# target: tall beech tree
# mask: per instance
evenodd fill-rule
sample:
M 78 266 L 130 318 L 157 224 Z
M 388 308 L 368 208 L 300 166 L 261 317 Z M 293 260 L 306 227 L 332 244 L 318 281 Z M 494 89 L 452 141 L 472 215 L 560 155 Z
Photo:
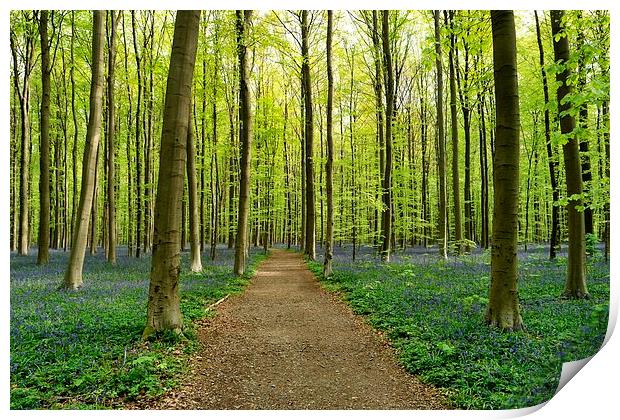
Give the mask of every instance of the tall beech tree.
M 139 258 L 141 254 L 141 250 L 143 211 L 143 206 L 142 193 L 143 189 L 142 174 L 142 161 L 141 157 L 142 153 L 141 148 L 142 143 L 141 130 L 142 126 L 141 119 L 142 114 L 141 109 L 143 93 L 142 72 L 141 58 L 138 43 L 138 35 L 135 11 L 131 10 L 131 22 L 133 43 L 137 75 L 137 97 L 136 106 L 135 129 L 135 164 L 136 176 L 135 180 L 136 192 L 136 218 L 135 222 L 136 230 L 135 242 L 136 248 L 135 256 Z
M 458 244 L 462 239 L 462 228 L 460 198 L 459 148 L 457 103 L 456 82 L 456 76 L 454 58 L 454 52 L 456 48 L 455 33 L 454 35 L 453 11 L 448 12 L 444 11 L 444 19 L 450 30 L 449 34 L 450 40 L 449 57 L 450 97 L 451 134 L 452 156 L 452 197 L 454 221 L 454 239 Z M 460 252 L 460 246 L 457 246 L 457 252 Z
M 334 240 L 333 189 L 333 151 L 334 147 L 333 136 L 333 106 L 334 86 L 332 64 L 333 15 L 333 11 L 327 10 L 327 27 L 326 50 L 327 74 L 328 82 L 327 99 L 326 122 L 327 159 L 325 164 L 326 180 L 327 210 L 327 215 L 325 245 L 325 257 L 323 271 L 324 276 L 328 278 L 333 275 L 333 269 L 332 265 Z M 288 182 L 288 170 L 287 172 L 287 184 Z
M 305 230 L 304 239 L 305 241 L 304 252 L 311 260 L 315 260 L 316 256 L 316 227 L 314 177 L 314 131 L 313 108 L 312 87 L 310 71 L 309 42 L 310 30 L 307 10 L 301 10 L 301 45 L 302 63 L 301 67 L 303 98 L 304 98 L 304 124 L 305 190 Z
M 539 21 L 537 11 L 534 11 L 536 30 L 537 43 L 539 51 L 539 63 L 541 72 L 544 100 L 544 115 L 545 137 L 549 173 L 553 203 L 551 217 L 550 246 L 549 253 L 549 258 L 553 260 L 556 256 L 556 250 L 559 244 L 559 207 L 554 204 L 559 202 L 559 191 L 556 173 L 558 164 L 551 139 L 551 122 L 549 106 L 550 99 L 547 78 L 547 72 L 545 68 L 544 53 Z
M 41 50 L 41 81 L 42 90 L 41 94 L 40 127 L 40 141 L 39 145 L 40 159 L 40 169 L 39 190 L 40 198 L 39 221 L 39 229 L 37 259 L 37 264 L 41 265 L 49 263 L 50 229 L 50 143 L 49 139 L 50 113 L 50 80 L 51 76 L 50 55 L 50 45 L 48 37 L 48 18 L 49 12 L 41 9 L 39 21 L 40 44 Z
M 35 64 L 35 48 L 34 44 L 36 31 L 33 26 L 33 14 L 28 12 L 22 12 L 26 23 L 23 38 L 23 45 L 18 45 L 17 34 L 12 30 L 10 34 L 10 43 L 14 72 L 14 88 L 18 96 L 20 112 L 20 146 L 21 152 L 20 157 L 19 204 L 18 255 L 27 255 L 29 246 L 29 206 L 30 162 L 31 136 L 30 119 L 30 77 Z M 21 81 L 19 75 L 21 69 Z
M 68 267 L 64 277 L 62 288 L 76 290 L 83 285 L 82 274 L 85 249 L 86 249 L 90 216 L 93 205 L 96 166 L 101 127 L 102 103 L 105 63 L 104 59 L 105 33 L 104 29 L 105 15 L 103 11 L 93 11 L 92 56 L 92 72 L 90 90 L 89 115 L 84 152 L 82 163 L 82 183 L 75 223 L 71 250 Z
M 153 245 L 146 326 L 142 338 L 147 338 L 156 332 L 171 331 L 178 334 L 182 328 L 182 315 L 180 309 L 179 285 L 180 263 L 180 219 L 181 202 L 186 164 L 188 131 L 191 131 L 190 118 L 191 94 L 199 31 L 200 11 L 178 11 L 176 15 L 173 41 L 168 74 L 164 108 L 158 183 L 155 208 Z
M 381 34 L 383 57 L 384 71 L 386 83 L 385 89 L 386 109 L 385 118 L 386 122 L 385 135 L 385 165 L 382 183 L 382 250 L 382 261 L 387 262 L 390 260 L 390 256 L 392 232 L 392 147 L 394 115 L 394 96 L 395 92 L 394 81 L 394 73 L 391 49 L 389 27 L 389 11 L 383 9 L 382 14 L 382 30 Z
M 592 181 L 591 164 L 589 149 L 588 122 L 588 102 L 585 101 L 578 106 L 579 111 L 578 116 L 578 125 L 581 133 L 577 136 L 579 140 L 579 148 L 581 164 L 582 188 L 587 198 L 588 190 Z M 578 11 L 576 18 L 578 22 L 577 27 L 578 32 L 576 42 L 578 46 L 578 73 L 577 87 L 578 91 L 585 92 L 587 87 L 586 76 L 587 78 L 586 55 L 582 47 L 586 44 L 584 29 L 584 19 L 581 11 Z M 583 210 L 585 234 L 593 235 L 594 229 L 593 212 L 591 206 L 586 204 L 586 200 L 582 199 L 584 206 Z
M 198 198 L 195 160 L 196 156 L 195 138 L 192 124 L 193 118 L 190 106 L 187 134 L 187 166 L 187 175 L 189 214 L 190 240 L 190 271 L 194 272 L 198 272 L 202 271 L 199 225 L 199 217 Z
M 447 258 L 447 236 L 448 232 L 447 217 L 446 165 L 445 146 L 444 120 L 443 113 L 443 77 L 440 30 L 440 13 L 437 9 L 434 13 L 435 55 L 435 60 L 437 84 L 436 96 L 437 130 L 437 148 L 438 152 L 437 159 L 438 160 L 439 196 L 438 233 L 439 251 L 442 258 Z
M 107 214 L 108 218 L 107 223 L 107 241 L 108 245 L 107 260 L 112 264 L 116 264 L 116 210 L 115 189 L 116 181 L 115 150 L 116 152 L 115 139 L 116 131 L 115 127 L 116 121 L 114 87 L 115 80 L 116 36 L 117 16 L 114 11 L 109 11 L 108 28 L 108 66 L 107 89 L 107 114 L 106 133 L 108 142 L 107 149 L 107 195 L 108 209 Z
M 561 133 L 563 137 L 563 151 L 567 193 L 568 233 L 569 242 L 568 251 L 567 276 L 563 296 L 570 298 L 587 298 L 589 295 L 586 284 L 585 261 L 585 226 L 583 209 L 583 187 L 579 149 L 579 141 L 575 130 L 576 126 L 574 117 L 571 112 L 571 104 L 569 100 L 572 90 L 569 80 L 571 72 L 567 64 L 570 58 L 569 44 L 563 21 L 564 11 L 553 10 L 551 14 L 551 26 L 553 38 L 554 58 L 561 70 L 556 73 L 557 89 L 557 99 Z
M 524 327 L 520 313 L 517 286 L 517 254 L 519 191 L 519 136 L 520 124 L 516 48 L 516 37 L 513 11 L 491 11 L 493 46 L 493 61 L 495 88 L 496 120 L 495 153 L 493 164 L 494 198 L 491 265 L 491 284 L 486 317 L 487 324 L 505 330 L 519 330 Z
M 249 63 L 248 56 L 249 32 L 252 16 L 252 10 L 236 11 L 236 32 L 239 79 L 239 136 L 241 149 L 239 166 L 240 172 L 236 238 L 235 243 L 235 252 L 234 273 L 241 276 L 245 271 L 247 260 L 248 234 L 249 195 L 250 183 L 250 165 L 252 138 L 252 121 L 251 100 L 249 86 Z

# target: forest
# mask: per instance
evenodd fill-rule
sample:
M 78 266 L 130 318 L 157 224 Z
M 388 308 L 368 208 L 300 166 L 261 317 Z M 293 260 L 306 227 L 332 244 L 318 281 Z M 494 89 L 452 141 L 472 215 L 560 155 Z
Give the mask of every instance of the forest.
M 610 12 L 603 10 L 505 11 L 469 10 L 406 10 L 310 11 L 14 10 L 10 12 L 10 201 L 10 409 L 335 409 L 500 409 L 530 407 L 549 400 L 556 392 L 562 363 L 595 355 L 608 331 L 610 273 Z

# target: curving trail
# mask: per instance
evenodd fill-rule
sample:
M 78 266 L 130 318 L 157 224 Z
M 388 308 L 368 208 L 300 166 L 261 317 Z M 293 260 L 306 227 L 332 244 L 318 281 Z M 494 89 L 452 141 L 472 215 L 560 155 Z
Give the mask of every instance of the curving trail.
M 334 296 L 321 288 L 299 254 L 273 249 L 270 258 L 263 262 L 245 292 L 222 303 L 218 308 L 216 317 L 205 322 L 199 333 L 203 348 L 193 362 L 192 373 L 180 388 L 141 408 L 166 409 L 449 409 L 446 399 L 435 389 L 420 383 L 415 377 L 405 372 L 396 362 L 394 353 L 382 337 Z

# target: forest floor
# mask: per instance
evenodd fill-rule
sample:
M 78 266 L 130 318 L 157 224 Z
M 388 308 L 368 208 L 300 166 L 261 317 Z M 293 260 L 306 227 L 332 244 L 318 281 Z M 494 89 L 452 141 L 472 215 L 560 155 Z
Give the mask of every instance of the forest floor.
M 127 408 L 151 409 L 449 409 L 447 400 L 438 389 L 422 383 L 399 365 L 393 350 L 384 337 L 374 330 L 335 295 L 323 290 L 299 254 L 275 249 L 269 259 L 262 263 L 244 293 L 226 300 L 218 307 L 216 316 L 203 321 L 197 333 L 203 349 L 193 356 L 189 372 L 182 385 L 159 398 L 137 401 Z

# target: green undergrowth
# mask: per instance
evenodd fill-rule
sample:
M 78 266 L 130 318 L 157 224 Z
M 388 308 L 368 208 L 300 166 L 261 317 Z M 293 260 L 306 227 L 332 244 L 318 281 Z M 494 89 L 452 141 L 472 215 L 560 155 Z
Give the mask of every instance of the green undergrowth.
M 233 276 L 231 256 L 223 249 L 221 259 L 213 263 L 203 257 L 204 272 L 197 274 L 182 271 L 180 284 L 181 302 L 184 324 L 183 335 L 168 334 L 143 342 L 141 336 L 145 324 L 150 258 L 120 258 L 116 266 L 111 266 L 100 256 L 88 258 L 84 271 L 84 286 L 79 292 L 58 291 L 68 255 L 54 252 L 49 265 L 41 269 L 35 265 L 34 257 L 11 256 L 11 409 L 98 409 L 119 407 L 142 396 L 155 397 L 178 385 L 180 376 L 187 370 L 187 358 L 199 348 L 195 321 L 213 315 L 205 309 L 207 305 L 229 294 L 241 293 L 257 266 L 267 255 L 251 253 L 248 274 L 242 277 Z M 182 267 L 188 267 L 187 255 L 183 255 Z
M 588 300 L 566 300 L 560 298 L 564 284 L 566 261 L 562 257 L 551 263 L 541 255 L 522 258 L 519 263 L 519 294 L 525 331 L 513 333 L 503 332 L 484 326 L 484 314 L 488 300 L 489 274 L 489 255 L 453 257 L 446 262 L 431 258 L 417 263 L 412 259 L 397 263 L 380 264 L 376 262 L 339 263 L 334 266 L 334 276 L 330 279 L 323 278 L 321 262 L 307 262 L 326 289 L 340 294 L 356 313 L 363 315 L 372 326 L 386 333 L 404 367 L 423 381 L 443 389 L 455 407 L 470 409 L 506 409 L 533 406 L 551 399 L 557 387 L 563 362 L 586 358 L 596 353 L 601 345 L 606 332 L 609 308 L 609 265 L 599 260 L 590 260 L 588 264 L 588 287 L 592 298 Z

